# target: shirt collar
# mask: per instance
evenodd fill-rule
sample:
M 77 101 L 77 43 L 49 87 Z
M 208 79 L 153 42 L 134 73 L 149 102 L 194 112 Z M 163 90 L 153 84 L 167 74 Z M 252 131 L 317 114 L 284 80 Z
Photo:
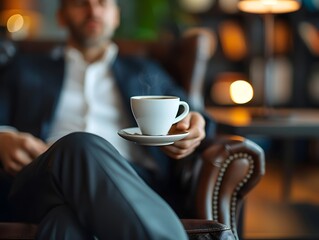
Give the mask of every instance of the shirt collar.
M 94 62 L 90 64 L 85 61 L 83 57 L 83 56 L 79 50 L 75 48 L 70 46 L 66 47 L 65 52 L 65 56 L 67 60 L 68 61 L 72 61 L 81 63 L 86 66 L 93 64 L 106 64 L 109 66 L 114 62 L 118 54 L 118 46 L 114 43 L 112 42 L 106 49 L 104 55 L 99 60 Z

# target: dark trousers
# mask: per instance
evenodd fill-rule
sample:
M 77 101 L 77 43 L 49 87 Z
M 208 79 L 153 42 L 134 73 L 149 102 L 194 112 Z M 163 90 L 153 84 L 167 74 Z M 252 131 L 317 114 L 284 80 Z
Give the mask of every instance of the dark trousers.
M 14 179 L 11 175 L 7 174 L 1 167 L 0 170 L 0 222 L 5 221 L 12 221 L 12 215 L 10 210 L 10 205 L 8 202 L 8 195 L 10 191 L 12 183 Z
M 38 239 L 91 239 L 95 237 L 99 239 L 180 239 L 187 239 L 186 234 L 177 216 L 164 200 L 151 189 L 137 174 L 127 161 L 117 151 L 113 146 L 103 139 L 95 135 L 86 133 L 73 133 L 60 139 L 48 150 L 19 173 L 14 182 L 10 196 L 10 202 L 14 207 L 15 214 L 19 220 L 24 221 L 39 223 Z

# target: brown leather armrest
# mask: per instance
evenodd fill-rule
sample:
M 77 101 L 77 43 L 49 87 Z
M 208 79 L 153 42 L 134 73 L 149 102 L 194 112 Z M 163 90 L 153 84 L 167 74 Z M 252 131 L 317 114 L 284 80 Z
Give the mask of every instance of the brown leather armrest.
M 256 186 L 265 172 L 265 165 L 264 152 L 258 145 L 251 141 L 242 137 L 236 136 L 220 136 L 205 144 L 205 149 L 200 159 L 193 168 L 192 185 L 192 195 L 193 199 L 190 200 L 192 211 L 192 217 L 196 218 L 213 220 L 231 227 L 234 235 L 237 235 L 237 222 L 243 200 L 248 193 Z

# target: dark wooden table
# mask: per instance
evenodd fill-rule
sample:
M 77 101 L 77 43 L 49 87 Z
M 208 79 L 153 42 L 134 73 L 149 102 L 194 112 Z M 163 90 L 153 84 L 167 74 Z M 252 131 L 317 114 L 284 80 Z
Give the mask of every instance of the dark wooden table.
M 283 163 L 283 196 L 284 200 L 288 200 L 290 195 L 292 177 L 295 158 L 295 152 L 294 154 L 296 140 L 300 138 L 319 138 L 319 109 L 273 109 L 265 111 L 264 109 L 251 107 L 209 107 L 205 110 L 217 121 L 217 129 L 219 132 L 239 135 L 247 137 L 260 136 L 283 140 L 284 144 L 283 152 L 284 156 Z
M 242 135 L 259 135 L 273 137 L 282 137 L 286 138 L 290 137 L 294 138 L 299 137 L 319 137 L 319 109 L 273 109 L 269 111 L 269 117 L 263 115 L 262 109 L 250 107 L 230 107 L 228 108 L 210 107 L 206 109 L 210 115 L 214 117 L 218 124 L 219 129 L 226 132 Z

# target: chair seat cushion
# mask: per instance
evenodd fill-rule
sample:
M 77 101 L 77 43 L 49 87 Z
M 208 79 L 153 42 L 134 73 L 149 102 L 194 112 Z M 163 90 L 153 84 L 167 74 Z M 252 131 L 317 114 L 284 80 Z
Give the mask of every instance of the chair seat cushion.
M 235 240 L 235 238 L 231 230 L 228 226 L 219 223 L 215 221 L 206 220 L 202 219 L 181 219 L 182 223 L 188 235 L 190 240 Z

